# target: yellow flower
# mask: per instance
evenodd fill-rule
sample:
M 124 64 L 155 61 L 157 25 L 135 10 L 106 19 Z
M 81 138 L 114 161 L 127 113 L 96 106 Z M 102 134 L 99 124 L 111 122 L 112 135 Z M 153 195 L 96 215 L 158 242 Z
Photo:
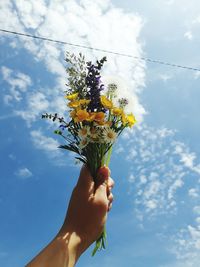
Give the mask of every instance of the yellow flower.
M 125 126 L 127 123 L 126 117 L 124 113 L 124 111 L 121 116 L 121 118 L 123 126 Z
M 65 98 L 71 101 L 75 100 L 76 98 L 77 100 L 78 94 L 79 93 L 73 93 L 75 94 L 67 95 L 66 94 Z
M 88 121 L 90 122 L 94 121 L 95 117 L 95 112 L 91 112 L 90 111 L 89 116 L 87 120 Z
M 129 127 L 132 127 L 136 122 L 136 121 L 135 117 L 132 113 L 126 116 L 127 122 Z
M 110 101 L 106 96 L 102 96 L 100 97 L 101 103 L 104 107 L 108 109 L 112 109 L 113 105 L 112 101 Z
M 123 112 L 121 117 L 123 125 L 126 126 L 132 127 L 136 122 L 135 116 L 131 113 L 132 114 L 125 115 Z
M 89 117 L 89 113 L 85 110 L 78 110 L 76 113 L 75 121 L 77 122 L 81 122 L 88 119 Z
M 100 123 L 100 122 L 104 122 L 105 114 L 104 112 L 93 112 L 89 113 L 89 116 L 87 120 L 88 121 L 92 122 L 93 121 Z
M 70 113 L 70 117 L 74 119 L 76 116 L 76 111 L 74 110 L 73 109 Z
M 118 108 L 116 107 L 112 109 L 113 116 L 114 115 L 118 116 L 122 115 L 123 111 L 121 108 Z
M 85 99 L 80 99 L 79 101 L 80 105 L 88 105 L 89 104 L 91 100 Z
M 94 120 L 97 122 L 103 122 L 105 117 L 105 113 L 103 112 L 98 112 L 94 114 L 96 115 L 95 116 Z
M 73 101 L 69 102 L 67 106 L 71 108 L 76 108 L 80 106 L 80 102 L 78 101 Z

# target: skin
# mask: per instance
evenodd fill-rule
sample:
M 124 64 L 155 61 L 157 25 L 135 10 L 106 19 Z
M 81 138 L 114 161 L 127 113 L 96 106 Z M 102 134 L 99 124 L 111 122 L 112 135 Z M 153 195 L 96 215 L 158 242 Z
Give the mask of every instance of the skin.
M 88 168 L 84 165 L 81 170 L 77 184 L 72 193 L 67 212 L 63 225 L 58 233 L 55 237 L 32 261 L 25 266 L 28 267 L 73 267 L 81 255 L 101 234 L 107 218 L 107 214 L 112 207 L 113 195 L 111 191 L 114 185 L 114 181 L 110 177 L 110 170 L 106 167 L 102 167 L 99 169 L 96 183 L 90 173 Z

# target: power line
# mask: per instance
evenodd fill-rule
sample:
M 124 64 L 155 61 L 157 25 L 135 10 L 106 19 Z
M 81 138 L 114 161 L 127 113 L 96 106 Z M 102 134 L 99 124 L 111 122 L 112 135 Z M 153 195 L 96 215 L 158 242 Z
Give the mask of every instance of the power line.
M 196 71 L 200 72 L 200 68 L 197 68 L 186 66 L 175 64 L 159 60 L 155 60 L 150 58 L 144 57 L 140 57 L 134 56 L 127 54 L 117 52 L 101 49 L 83 45 L 71 43 L 64 41 L 57 40 L 45 37 L 28 34 L 19 32 L 2 29 L 0 29 L 1 32 L 17 35 L 30 38 L 39 39 L 45 41 L 53 42 L 56 43 L 63 44 L 76 47 L 93 50 L 106 53 L 112 54 L 120 56 L 132 58 L 142 60 L 147 62 L 159 64 L 168 66 L 173 67 L 185 69 L 189 70 Z

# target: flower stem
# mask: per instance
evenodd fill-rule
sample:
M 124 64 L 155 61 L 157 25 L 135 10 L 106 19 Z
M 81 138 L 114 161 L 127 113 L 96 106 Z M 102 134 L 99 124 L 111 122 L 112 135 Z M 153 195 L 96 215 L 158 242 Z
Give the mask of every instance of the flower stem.
M 106 225 L 104 225 L 104 227 L 103 231 L 101 235 L 96 241 L 96 243 L 94 248 L 92 252 L 92 256 L 94 256 L 96 253 L 98 251 L 106 248 L 107 242 Z M 101 163 L 102 165 L 102 167 L 105 163 L 108 168 L 108 164 L 109 165 L 112 152 L 112 145 L 105 156 L 104 154 L 104 158 L 103 156 Z

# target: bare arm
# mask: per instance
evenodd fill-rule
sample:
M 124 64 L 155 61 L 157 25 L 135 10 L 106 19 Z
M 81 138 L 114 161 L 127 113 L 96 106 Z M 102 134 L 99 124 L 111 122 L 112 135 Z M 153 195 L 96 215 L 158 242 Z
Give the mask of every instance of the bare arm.
M 105 167 L 100 168 L 98 175 L 98 182 L 95 184 L 87 167 L 83 165 L 78 182 L 73 191 L 68 208 L 66 217 L 64 223 L 56 237 L 26 266 L 29 267 L 73 267 L 81 255 L 101 234 L 107 218 L 107 212 L 111 209 L 113 198 L 111 191 L 114 184 L 113 180 L 109 176 L 109 169 Z

